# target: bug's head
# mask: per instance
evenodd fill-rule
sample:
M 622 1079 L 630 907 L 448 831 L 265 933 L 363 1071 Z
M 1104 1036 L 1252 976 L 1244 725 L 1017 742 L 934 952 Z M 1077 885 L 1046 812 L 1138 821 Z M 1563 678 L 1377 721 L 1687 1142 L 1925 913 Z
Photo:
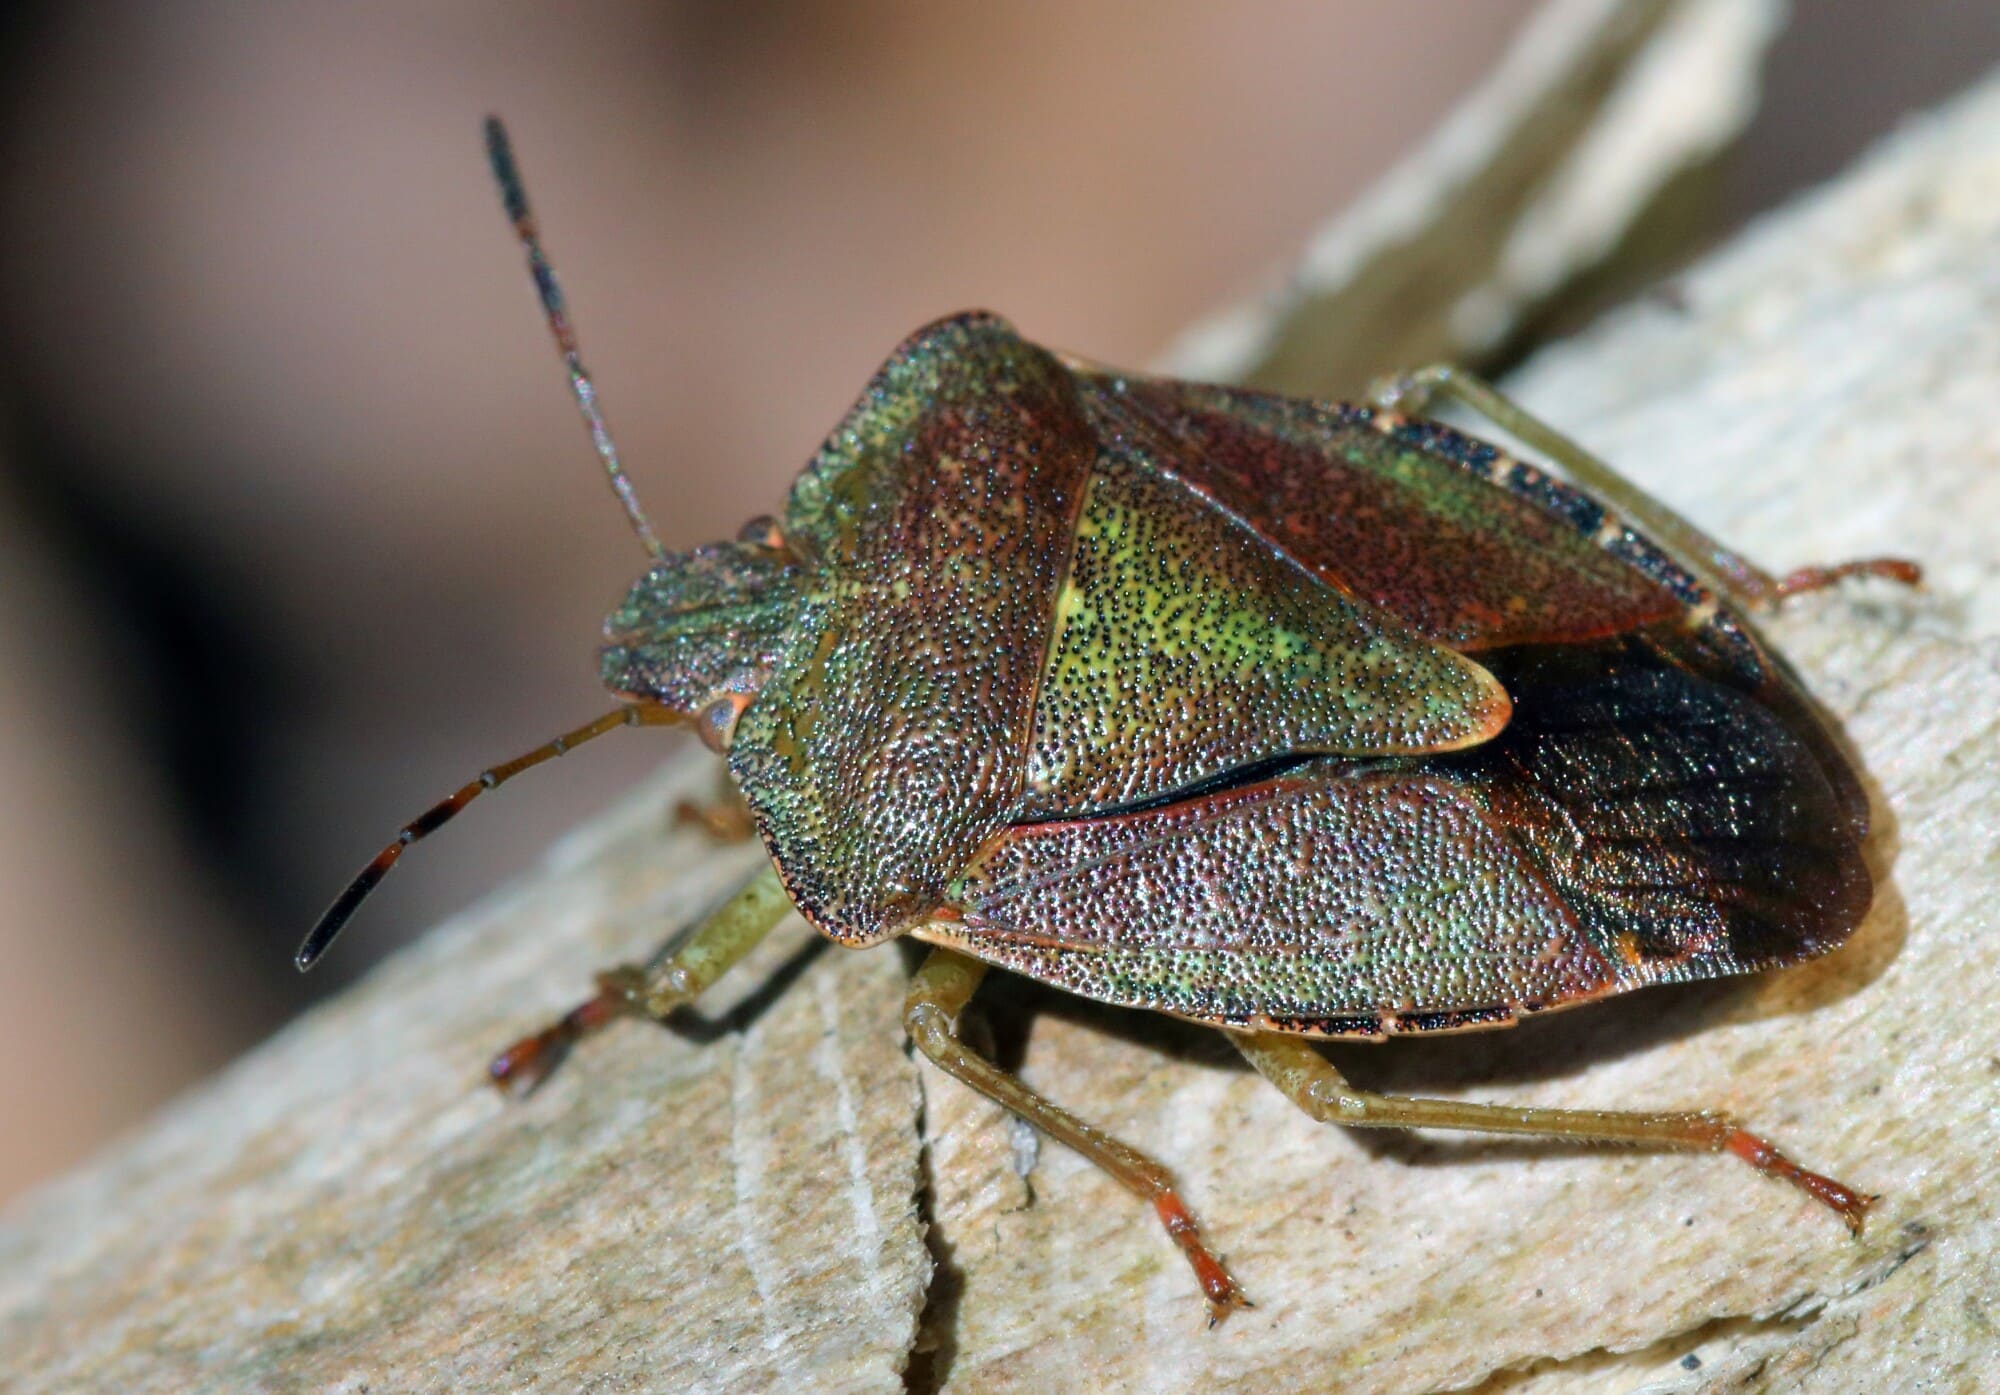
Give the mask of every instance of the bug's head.
M 602 681 L 621 696 L 666 708 L 689 717 L 704 741 L 718 752 L 727 751 L 737 720 L 771 672 L 802 600 L 804 572 L 767 519 L 748 524 L 738 540 L 660 556 L 605 621 L 606 644 L 600 655 Z

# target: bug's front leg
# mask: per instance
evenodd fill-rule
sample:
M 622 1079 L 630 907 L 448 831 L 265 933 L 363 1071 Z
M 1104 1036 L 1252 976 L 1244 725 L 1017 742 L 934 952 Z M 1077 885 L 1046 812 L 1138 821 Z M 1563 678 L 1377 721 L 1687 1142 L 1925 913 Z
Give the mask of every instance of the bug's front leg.
M 1877 1198 L 1796 1165 L 1766 1141 L 1721 1114 L 1607 1111 L 1504 1106 L 1438 1099 L 1382 1095 L 1355 1089 L 1315 1049 L 1298 1039 L 1277 1033 L 1230 1033 L 1233 1042 L 1254 1067 L 1316 1121 L 1361 1127 L 1428 1128 L 1538 1136 L 1589 1142 L 1635 1144 L 1694 1151 L 1728 1152 L 1767 1174 L 1789 1182 L 1838 1214 L 1854 1234 L 1860 1234 L 1866 1210 Z
M 683 798 L 675 805 L 672 816 L 675 825 L 697 827 L 716 842 L 728 844 L 746 842 L 755 836 L 755 822 L 748 805 L 733 780 L 719 773 L 707 798 Z
M 699 996 L 769 933 L 793 909 L 775 870 L 767 865 L 758 876 L 703 921 L 670 954 L 650 965 L 620 965 L 597 975 L 599 992 L 541 1031 L 524 1038 L 495 1056 L 488 1073 L 498 1088 L 514 1096 L 530 1092 L 546 1078 L 576 1042 L 623 1016 L 643 1016 L 660 1019 Z
M 1483 379 L 1453 365 L 1438 364 L 1376 383 L 1369 396 L 1381 410 L 1421 414 L 1436 397 L 1455 401 L 1545 455 L 1574 484 L 1657 541 L 1710 588 L 1745 605 L 1773 605 L 1791 596 L 1827 587 L 1848 576 L 1874 575 L 1914 586 L 1922 582 L 1919 565 L 1903 558 L 1868 558 L 1821 566 L 1806 566 L 1780 577 L 1766 572 L 1636 486 L 1608 464 L 1522 407 Z
M 746 842 L 755 835 L 754 821 L 746 804 L 738 797 L 701 801 L 682 799 L 676 804 L 673 814 L 675 824 L 697 827 L 717 843 L 730 844 Z
M 906 997 L 905 1026 L 916 1046 L 946 1073 L 990 1098 L 1103 1169 L 1131 1193 L 1150 1204 L 1194 1270 L 1208 1304 L 1211 1326 L 1239 1307 L 1251 1306 L 1223 1264 L 1205 1245 L 1195 1219 L 1179 1195 L 1170 1173 L 1163 1165 L 1049 1101 L 966 1046 L 954 1033 L 955 1020 L 986 972 L 985 965 L 942 948 L 933 948 L 913 977 Z

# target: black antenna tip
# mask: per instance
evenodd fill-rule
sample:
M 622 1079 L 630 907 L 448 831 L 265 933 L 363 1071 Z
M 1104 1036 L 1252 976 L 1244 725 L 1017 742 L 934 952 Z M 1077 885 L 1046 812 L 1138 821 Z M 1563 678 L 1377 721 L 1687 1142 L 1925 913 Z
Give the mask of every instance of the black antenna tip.
M 524 185 L 520 178 L 505 126 L 497 116 L 488 115 L 484 123 L 484 133 L 488 156 L 494 177 L 500 188 L 504 206 L 509 219 L 519 224 L 530 215 Z
M 312 969 L 340 932 L 352 912 L 351 897 L 345 894 L 316 923 L 296 953 L 294 961 L 296 967 L 302 974 Z
M 345 888 L 314 925 L 294 957 L 294 963 L 301 973 L 308 972 L 323 955 L 359 907 L 397 859 L 403 845 L 400 840 L 385 849 Z
M 293 958 L 295 966 L 300 973 L 306 973 L 313 968 L 337 934 L 339 929 L 338 925 L 328 928 L 324 920 L 312 930 Z

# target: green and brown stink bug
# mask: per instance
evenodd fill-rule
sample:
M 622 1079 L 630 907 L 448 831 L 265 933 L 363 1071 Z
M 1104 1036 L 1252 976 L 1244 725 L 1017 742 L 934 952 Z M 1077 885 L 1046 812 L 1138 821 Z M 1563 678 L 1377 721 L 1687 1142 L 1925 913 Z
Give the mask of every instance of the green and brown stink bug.
M 532 1087 L 575 1040 L 619 1016 L 661 1017 L 693 999 L 793 908 L 844 947 L 910 936 L 932 947 L 908 990 L 906 1027 L 930 1060 L 1096 1162 L 1153 1207 L 1192 1265 L 1215 1319 L 1244 1302 L 1160 1165 L 1038 1096 L 957 1039 L 955 1019 L 991 965 L 1100 1001 L 1212 1023 L 1313 1119 L 1352 1125 L 1476 1130 L 1728 1152 L 1801 1188 L 1859 1230 L 1870 1197 L 1799 1166 L 1719 1114 L 1568 1111 L 1385 1096 L 1352 1089 L 1308 1041 L 1487 1028 L 1628 990 L 1789 965 L 1838 946 L 1868 910 L 1867 803 L 1856 775 L 1791 672 L 1758 638 L 1744 611 L 1855 572 L 1916 581 L 1911 564 L 1879 559 L 1773 578 L 1734 556 L 1473 378 L 1435 369 L 1387 385 L 1372 405 L 1343 406 L 1114 371 L 1036 346 L 985 313 L 939 320 L 899 346 L 795 482 L 780 518 L 752 523 L 737 540 L 669 554 L 645 522 L 611 448 L 498 123 L 487 129 L 496 172 L 601 458 L 654 562 L 608 619 L 601 673 L 622 704 L 612 713 L 474 781 L 407 826 L 331 907 L 298 956 L 308 966 L 405 847 L 517 772 L 618 726 L 689 722 L 726 761 L 772 864 L 658 964 L 602 974 L 597 996 L 494 1061 L 502 1087 Z M 1434 395 L 1450 395 L 1559 464 L 1564 480 L 1415 413 Z

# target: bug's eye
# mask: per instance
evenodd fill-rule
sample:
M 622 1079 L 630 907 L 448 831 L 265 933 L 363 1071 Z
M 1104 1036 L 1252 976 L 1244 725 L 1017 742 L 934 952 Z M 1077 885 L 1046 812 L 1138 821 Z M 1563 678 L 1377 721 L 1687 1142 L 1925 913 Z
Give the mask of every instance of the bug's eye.
M 736 537 L 737 542 L 780 552 L 786 550 L 787 542 L 777 520 L 770 515 L 759 515 L 746 522 L 739 530 Z
M 733 740 L 738 721 L 753 699 L 754 693 L 730 692 L 719 695 L 705 705 L 695 714 L 694 727 L 703 744 L 719 755 L 726 755 Z

